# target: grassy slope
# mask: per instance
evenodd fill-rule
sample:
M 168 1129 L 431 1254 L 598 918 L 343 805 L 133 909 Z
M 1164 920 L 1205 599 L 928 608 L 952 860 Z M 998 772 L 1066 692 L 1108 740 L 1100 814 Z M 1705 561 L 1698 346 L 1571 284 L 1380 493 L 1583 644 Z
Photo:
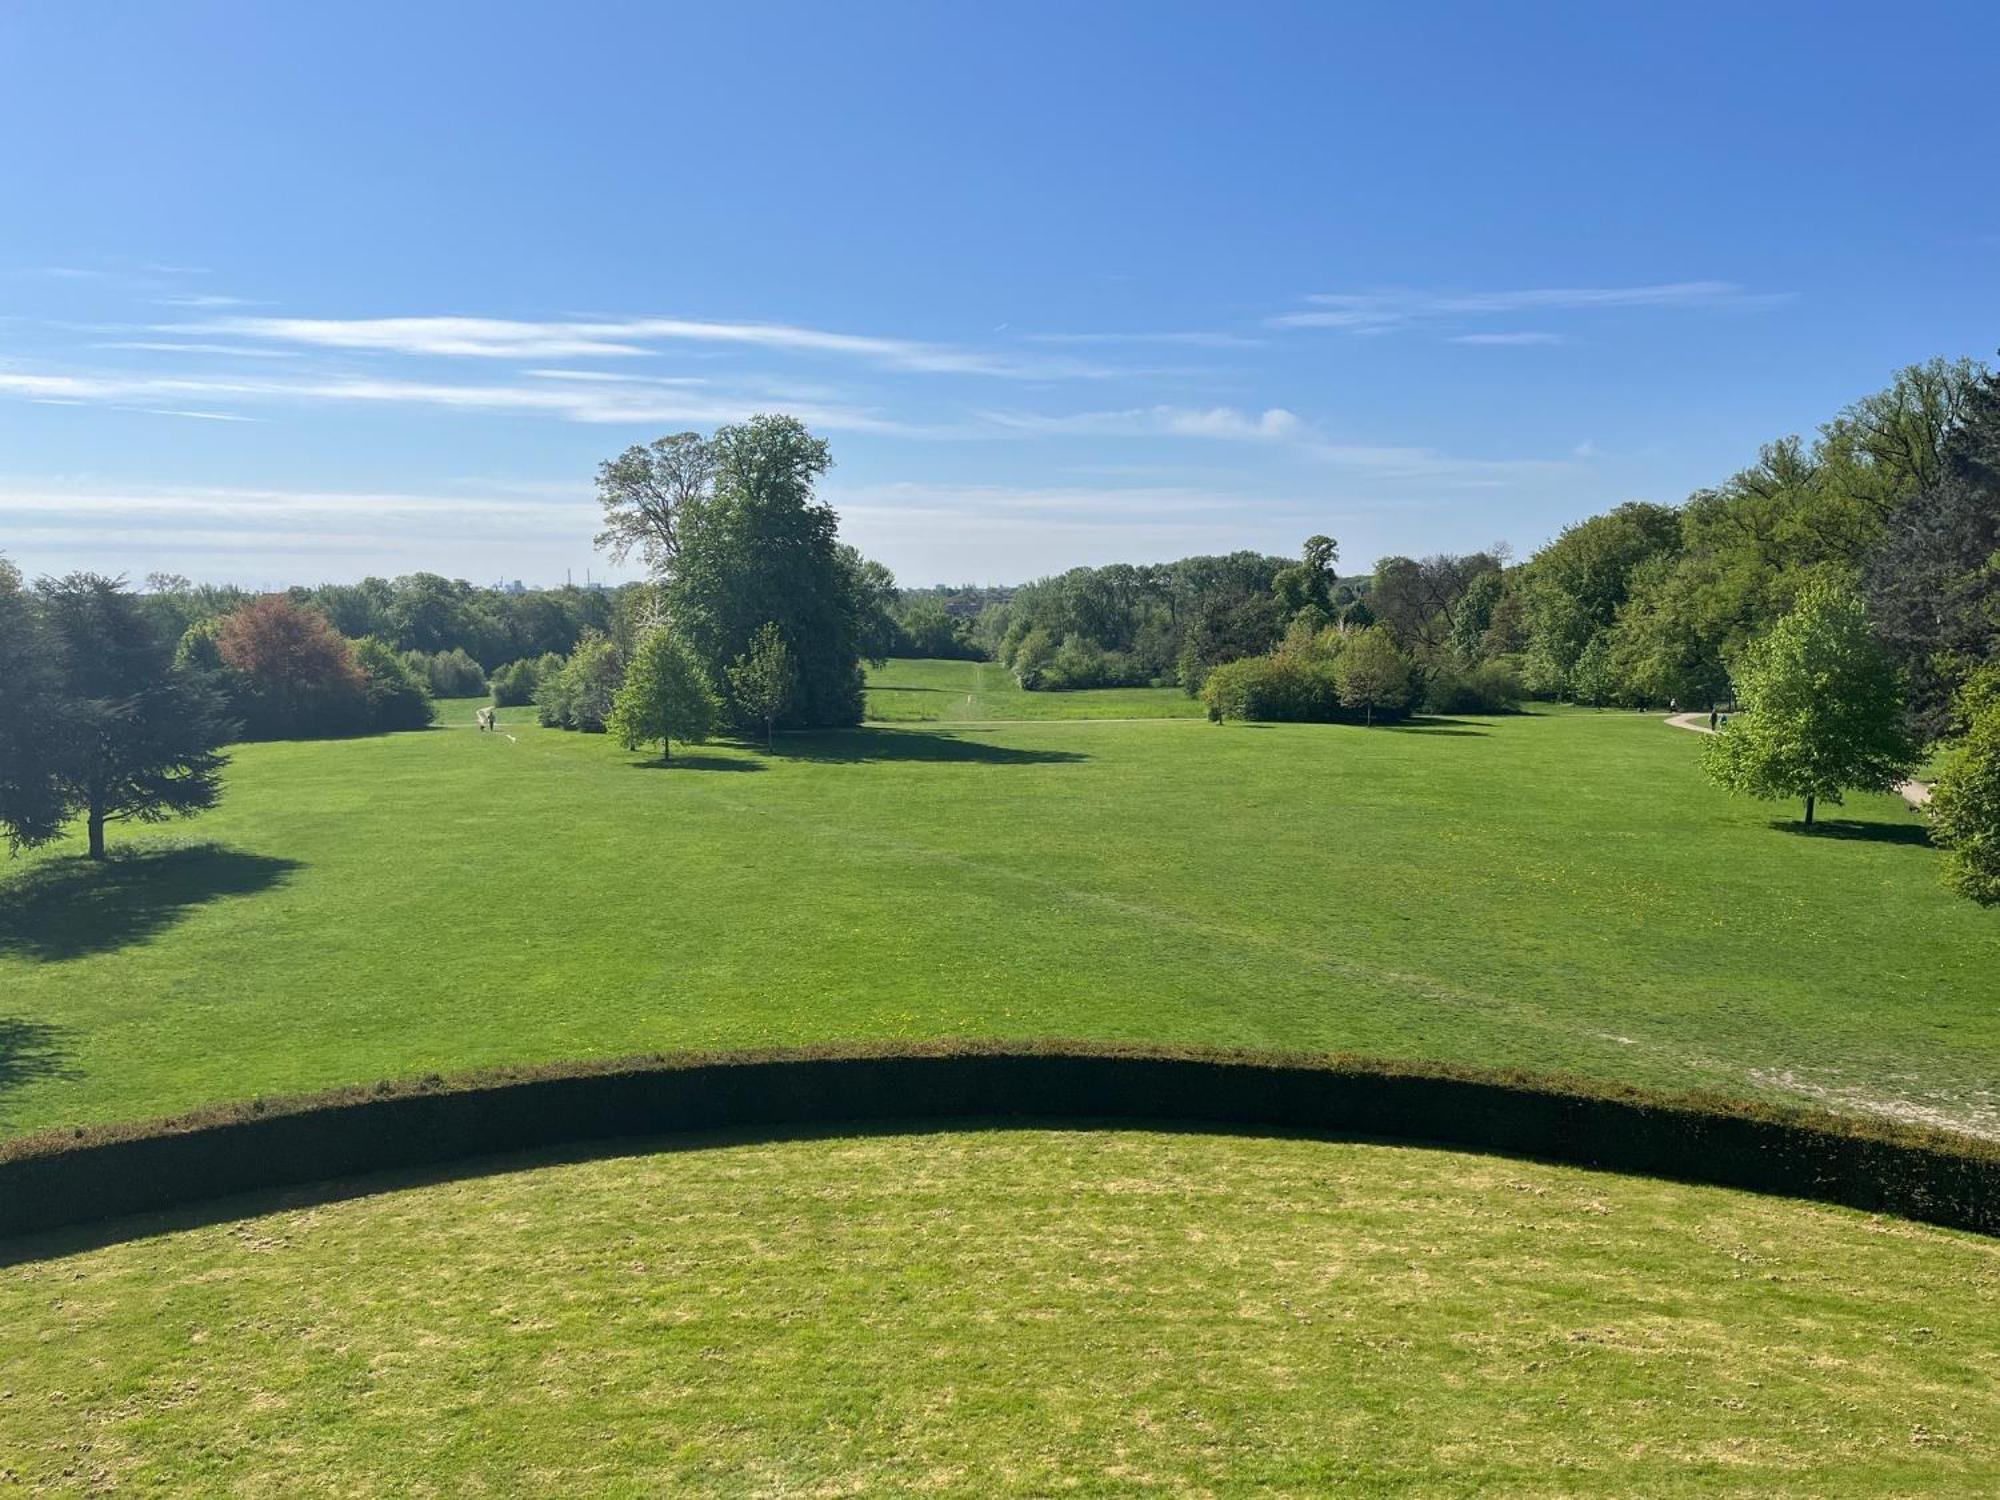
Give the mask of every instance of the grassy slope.
M 1204 718 L 1204 707 L 1177 688 L 1136 688 L 1057 692 L 1024 692 L 1005 668 L 989 663 L 930 660 L 898 660 L 870 672 L 869 716 L 878 722 L 956 722 L 1104 718 Z
M 1179 1493 L 1847 1496 L 1992 1494 L 2000 1484 L 2000 1244 L 1837 1210 L 1489 1158 L 1299 1141 L 1036 1132 L 783 1143 L 557 1166 L 288 1211 L 0 1270 L 0 1472 L 81 1490 L 111 1482 L 176 1494 L 564 1493 Z
M 1946 1122 L 1993 1130 L 2000 1065 L 2000 923 L 1940 888 L 1917 822 L 1891 797 L 1856 800 L 1848 837 L 1806 837 L 1769 826 L 1774 810 L 1711 790 L 1694 767 L 1699 738 L 1634 715 L 1585 713 L 1369 730 L 1356 727 L 1050 723 L 973 730 L 909 727 L 782 739 L 778 755 L 711 745 L 660 769 L 602 739 L 533 729 L 526 711 L 508 711 L 513 741 L 462 727 L 340 743 L 243 747 L 221 809 L 165 833 L 164 852 L 99 873 L 57 856 L 14 872 L 0 901 L 0 1131 L 161 1113 L 211 1100 L 487 1064 L 665 1048 L 911 1036 L 1079 1036 L 1359 1051 L 1586 1071 L 1609 1079 L 1934 1112 Z

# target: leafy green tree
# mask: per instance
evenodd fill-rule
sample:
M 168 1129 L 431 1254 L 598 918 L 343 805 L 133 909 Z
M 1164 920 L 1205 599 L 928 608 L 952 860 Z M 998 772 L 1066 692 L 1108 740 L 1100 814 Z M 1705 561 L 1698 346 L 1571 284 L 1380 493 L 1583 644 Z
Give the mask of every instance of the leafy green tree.
M 739 711 L 765 728 L 767 749 L 773 747 L 775 722 L 786 712 L 796 685 L 796 668 L 790 651 L 777 625 L 768 622 L 754 635 L 750 652 L 732 662 L 727 672 L 730 692 Z
M 69 816 L 84 815 L 91 859 L 105 858 L 105 826 L 112 821 L 158 822 L 212 808 L 220 796 L 221 747 L 233 732 L 215 692 L 172 666 L 172 647 L 153 626 L 139 600 L 116 581 L 85 573 L 37 584 L 40 613 L 57 668 L 56 753 L 44 762 L 45 784 L 30 794 L 25 805 L 38 812 L 52 800 Z M 48 840 L 47 823 L 9 821 L 10 836 L 17 846 Z
M 61 772 L 69 728 L 65 714 L 57 655 L 32 594 L 23 587 L 20 572 L 0 557 L 0 822 L 14 848 L 31 847 L 57 838 L 72 811 L 63 791 Z
M 663 437 L 648 445 L 635 445 L 600 466 L 596 486 L 606 522 L 595 543 L 619 563 L 636 549 L 650 570 L 661 577 L 671 572 L 679 552 L 681 523 L 688 510 L 709 495 L 718 462 L 716 446 L 698 433 L 690 431 Z
M 1704 767 L 1719 785 L 1766 800 L 1803 797 L 1806 825 L 1811 826 L 1818 799 L 1839 804 L 1846 789 L 1889 791 L 1907 776 L 1916 756 L 1903 724 L 1894 668 L 1869 630 L 1865 609 L 1852 590 L 1828 581 L 1810 586 L 1793 609 L 1743 654 L 1736 671 L 1737 691 L 1745 714 L 1704 746 Z
M 715 459 L 712 491 L 687 503 L 677 521 L 677 552 L 662 591 L 668 620 L 712 677 L 749 649 L 758 628 L 775 621 L 795 655 L 799 683 L 787 718 L 808 727 L 859 723 L 864 703 L 854 574 L 841 555 L 833 509 L 815 500 L 814 485 L 831 464 L 827 444 L 790 416 L 762 416 L 719 429 L 711 441 Z
M 1949 886 L 1984 906 L 2000 905 L 2000 663 L 1987 668 L 1960 692 L 1959 709 L 1967 728 L 1947 758 L 1933 789 L 1928 811 L 1934 841 L 1947 852 L 1943 876 Z
M 1569 689 L 1572 700 L 1578 704 L 1601 707 L 1613 702 L 1618 694 L 1618 682 L 1613 670 L 1612 654 L 1607 634 L 1599 633 L 1592 636 L 1576 660 L 1569 674 Z
M 381 639 L 370 636 L 352 642 L 354 660 L 363 675 L 365 698 L 370 726 L 379 731 L 413 730 L 428 727 L 436 714 L 430 694 L 394 649 Z
M 1912 725 L 1924 740 L 1939 738 L 1948 728 L 1954 694 L 1981 662 L 2000 658 L 2000 374 L 1988 374 L 1966 394 L 1960 425 L 1948 437 L 1940 470 L 1890 514 L 1882 537 L 1865 562 L 1862 575 L 1873 624 L 1903 673 Z
M 624 655 L 610 638 L 593 633 L 586 635 L 560 669 L 543 675 L 534 694 L 540 723 L 546 727 L 559 727 L 589 733 L 603 733 L 625 671 Z
M 716 727 L 720 706 L 704 668 L 683 641 L 666 628 L 656 629 L 640 640 L 627 670 L 623 684 L 618 690 L 605 727 L 629 750 L 658 740 L 663 761 L 669 759 L 672 739 L 694 744 L 705 740 Z
M 841 561 L 848 570 L 857 626 L 857 648 L 864 659 L 879 666 L 895 653 L 901 640 L 896 611 L 899 597 L 893 573 L 881 562 L 864 557 L 855 547 L 843 544 L 837 548 Z
M 1338 544 L 1332 537 L 1315 534 L 1304 543 L 1300 562 L 1284 569 L 1273 579 L 1272 588 L 1287 621 L 1308 608 L 1316 608 L 1330 620 L 1333 613 L 1331 590 L 1335 581 L 1334 566 L 1338 557 Z
M 1385 627 L 1377 625 L 1353 633 L 1346 641 L 1333 667 L 1342 705 L 1363 710 L 1366 723 L 1371 726 L 1376 709 L 1400 709 L 1410 701 L 1412 667 Z

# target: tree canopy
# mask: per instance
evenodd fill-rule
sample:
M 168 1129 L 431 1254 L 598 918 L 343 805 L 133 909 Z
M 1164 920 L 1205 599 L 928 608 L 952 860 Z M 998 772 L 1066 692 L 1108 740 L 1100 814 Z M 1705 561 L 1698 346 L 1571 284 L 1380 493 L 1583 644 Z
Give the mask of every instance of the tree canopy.
M 1744 713 L 1704 747 L 1704 766 L 1722 786 L 1763 799 L 1804 798 L 1806 825 L 1812 825 L 1817 801 L 1840 802 L 1846 790 L 1888 791 L 1909 775 L 1916 752 L 1904 728 L 1895 674 L 1886 654 L 1870 632 L 1864 606 L 1849 588 L 1825 580 L 1811 585 L 1769 634 L 1747 648 L 1735 672 Z

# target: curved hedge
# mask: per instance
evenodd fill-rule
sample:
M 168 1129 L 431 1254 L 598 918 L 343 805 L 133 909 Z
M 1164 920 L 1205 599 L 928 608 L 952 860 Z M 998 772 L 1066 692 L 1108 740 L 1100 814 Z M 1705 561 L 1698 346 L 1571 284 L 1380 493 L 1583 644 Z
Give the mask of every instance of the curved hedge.
M 45 1133 L 0 1144 L 0 1235 L 21 1234 L 184 1205 L 235 1194 L 529 1149 L 721 1129 L 784 1132 L 817 1127 L 955 1121 L 1165 1124 L 1401 1140 L 1509 1154 L 1829 1202 L 2000 1235 L 2000 1144 L 1933 1131 L 1698 1096 L 1669 1096 L 1524 1073 L 1331 1057 L 1064 1043 L 835 1048 L 671 1056 L 471 1074 L 227 1106 L 154 1122 Z

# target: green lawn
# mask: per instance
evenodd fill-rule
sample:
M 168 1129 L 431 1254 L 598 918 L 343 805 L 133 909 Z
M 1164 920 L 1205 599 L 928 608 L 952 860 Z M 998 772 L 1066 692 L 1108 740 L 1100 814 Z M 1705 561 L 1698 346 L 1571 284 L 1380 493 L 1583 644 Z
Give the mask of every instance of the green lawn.
M 1891 797 L 1858 798 L 1814 838 L 1771 823 L 1797 812 L 1724 797 L 1697 773 L 1698 737 L 1630 713 L 1572 713 L 1375 728 L 1154 722 L 885 727 L 679 752 L 666 770 L 605 740 L 533 728 L 531 710 L 508 710 L 505 736 L 476 733 L 461 703 L 432 731 L 333 743 L 252 744 L 237 751 L 222 807 L 191 823 L 115 834 L 127 857 L 100 871 L 61 851 L 21 862 L 0 883 L 0 1132 L 144 1116 L 229 1098 L 476 1066 L 676 1048 L 912 1037 L 1079 1037 L 1323 1049 L 1580 1071 L 1603 1078 L 1896 1113 L 2000 1132 L 2000 920 L 1941 889 L 1918 821 Z M 965 671 L 894 663 L 885 679 Z
M 520 1171 L 287 1210 L 0 1269 L 0 1473 L 29 1491 L 211 1494 L 1083 1494 L 1974 1497 L 2000 1492 L 2000 1242 L 1818 1206 L 1505 1160 L 1378 1146 L 1182 1135 L 992 1132 L 738 1145 Z
M 937 660 L 897 660 L 869 672 L 869 719 L 878 722 L 960 722 L 1108 718 L 1205 718 L 1204 707 L 1177 688 L 1134 688 L 1055 692 L 1028 692 L 1021 690 L 1007 669 L 996 664 Z

